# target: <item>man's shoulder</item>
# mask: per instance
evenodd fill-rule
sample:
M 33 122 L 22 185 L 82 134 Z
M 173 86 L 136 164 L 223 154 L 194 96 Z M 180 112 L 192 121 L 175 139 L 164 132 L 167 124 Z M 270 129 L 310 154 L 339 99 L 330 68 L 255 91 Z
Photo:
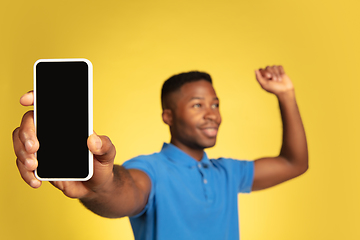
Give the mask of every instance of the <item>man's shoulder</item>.
M 221 163 L 232 163 L 237 162 L 235 163 L 244 162 L 249 162 L 249 160 L 242 159 L 238 159 L 226 157 L 221 157 L 217 158 L 213 158 L 209 159 L 211 162 L 216 163 L 214 162 Z
M 130 159 L 123 163 L 123 165 L 126 169 L 129 166 L 142 164 L 146 165 L 150 165 L 157 164 L 159 161 L 160 160 L 164 158 L 164 156 L 160 153 L 162 152 L 155 152 L 155 153 L 144 155 L 139 155 Z
M 213 159 L 209 159 L 211 163 L 215 166 L 228 168 L 241 167 L 246 167 L 250 165 L 253 165 L 253 161 L 245 160 L 241 159 L 237 159 L 224 157 L 219 157 L 221 158 Z

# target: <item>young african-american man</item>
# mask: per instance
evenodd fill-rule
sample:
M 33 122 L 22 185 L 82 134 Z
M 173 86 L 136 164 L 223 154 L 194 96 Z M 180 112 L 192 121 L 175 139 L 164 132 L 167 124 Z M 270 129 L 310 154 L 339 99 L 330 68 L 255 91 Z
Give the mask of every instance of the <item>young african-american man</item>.
M 138 156 L 126 162 L 121 166 L 114 164 L 115 148 L 108 137 L 92 134 L 88 139 L 88 147 L 94 155 L 94 176 L 87 182 L 66 181 L 51 182 L 69 198 L 78 198 L 88 209 L 101 216 L 111 218 L 120 218 L 129 215 L 136 240 L 154 239 L 158 240 L 191 239 L 239 239 L 237 193 L 268 188 L 298 176 L 308 169 L 308 154 L 305 133 L 295 97 L 293 84 L 281 66 L 273 66 L 255 71 L 256 78 L 263 89 L 275 95 L 278 99 L 283 125 L 283 140 L 279 156 L 262 158 L 252 161 L 243 161 L 227 158 L 209 159 L 203 149 L 214 146 L 221 121 L 219 109 L 219 100 L 213 87 L 211 77 L 206 73 L 196 71 L 174 75 L 164 83 L 161 94 L 163 111 L 162 115 L 163 121 L 170 127 L 171 141 L 164 144 L 160 152 L 145 156 Z M 40 187 L 41 182 L 35 178 L 34 171 L 38 165 L 34 154 L 40 146 L 34 133 L 33 112 L 29 111 L 24 116 L 20 126 L 13 131 L 14 148 L 17 158 L 16 162 L 20 173 L 25 182 L 34 188 Z M 21 105 L 28 106 L 33 104 L 33 93 L 29 92 L 20 99 Z M 65 150 L 67 145 L 58 148 Z

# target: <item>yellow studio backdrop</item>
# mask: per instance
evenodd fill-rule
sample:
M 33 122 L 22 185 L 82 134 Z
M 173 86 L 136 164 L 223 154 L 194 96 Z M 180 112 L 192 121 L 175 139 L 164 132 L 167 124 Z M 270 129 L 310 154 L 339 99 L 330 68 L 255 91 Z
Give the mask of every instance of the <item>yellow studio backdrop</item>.
M 10 133 L 20 124 L 22 114 L 31 108 L 22 107 L 19 103 L 20 95 L 32 89 L 33 64 L 39 58 L 88 58 L 94 64 L 94 128 L 97 133 L 109 136 L 117 148 L 116 163 L 120 164 L 131 157 L 159 151 L 163 142 L 169 140 L 168 127 L 161 121 L 160 90 L 163 80 L 176 73 L 197 69 L 210 72 L 214 80 L 214 85 L 220 98 L 223 121 L 216 146 L 207 151 L 210 157 L 231 157 L 243 159 L 254 159 L 278 154 L 281 143 L 281 124 L 276 98 L 262 90 L 255 80 L 254 69 L 281 63 L 295 84 L 297 98 L 308 137 L 310 160 L 310 169 L 305 175 L 267 190 L 239 196 L 241 238 L 247 240 L 360 239 L 359 221 L 360 211 L 360 172 L 359 139 L 360 135 L 358 57 L 360 53 L 359 14 L 360 3 L 356 0 L 330 1 L 305 0 L 301 1 L 274 0 L 236 1 L 200 1 L 196 0 L 174 1 L 157 0 L 149 1 L 82 1 L 72 0 L 58 1 L 0 1 L 0 102 L 1 106 L 0 131 L 1 162 L 0 173 L 0 239 L 108 239 L 134 239 L 128 219 L 105 219 L 86 210 L 77 200 L 66 198 L 62 193 L 45 182 L 39 190 L 30 189 L 23 181 L 17 171 Z M 59 108 L 59 116 L 67 117 L 66 110 Z M 60 149 L 58 154 L 68 154 Z

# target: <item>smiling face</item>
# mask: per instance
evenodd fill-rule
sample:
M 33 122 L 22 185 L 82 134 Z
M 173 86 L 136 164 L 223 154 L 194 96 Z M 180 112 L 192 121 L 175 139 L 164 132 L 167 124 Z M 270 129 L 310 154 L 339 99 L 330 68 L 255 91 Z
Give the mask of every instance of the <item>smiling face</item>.
M 191 82 L 184 84 L 177 92 L 172 93 L 170 99 L 172 103 L 170 109 L 165 109 L 163 115 L 164 122 L 170 126 L 171 136 L 172 136 L 171 143 L 178 147 L 186 152 L 193 150 L 202 150 L 211 147 L 215 145 L 219 126 L 221 122 L 221 118 L 219 110 L 219 100 L 211 83 L 204 80 L 198 80 L 200 81 Z

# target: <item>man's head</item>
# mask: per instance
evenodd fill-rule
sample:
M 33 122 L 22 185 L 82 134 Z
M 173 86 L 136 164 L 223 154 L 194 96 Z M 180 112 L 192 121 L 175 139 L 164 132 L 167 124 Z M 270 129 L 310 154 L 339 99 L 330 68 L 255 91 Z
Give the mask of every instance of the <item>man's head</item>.
M 221 118 L 219 110 L 219 100 L 212 85 L 212 81 L 209 74 L 202 72 L 192 71 L 194 72 L 183 73 L 173 76 L 164 83 L 161 96 L 163 111 L 163 119 L 166 124 L 169 125 L 172 139 L 171 142 L 180 148 L 196 149 L 201 150 L 215 145 L 218 129 L 221 122 Z
M 196 71 L 191 71 L 189 72 L 185 72 L 175 75 L 174 75 L 165 81 L 162 87 L 161 96 L 162 109 L 170 109 L 173 104 L 171 97 L 170 98 L 171 93 L 173 93 L 179 90 L 184 84 L 201 80 L 205 80 L 212 84 L 212 80 L 210 75 L 208 73 Z

